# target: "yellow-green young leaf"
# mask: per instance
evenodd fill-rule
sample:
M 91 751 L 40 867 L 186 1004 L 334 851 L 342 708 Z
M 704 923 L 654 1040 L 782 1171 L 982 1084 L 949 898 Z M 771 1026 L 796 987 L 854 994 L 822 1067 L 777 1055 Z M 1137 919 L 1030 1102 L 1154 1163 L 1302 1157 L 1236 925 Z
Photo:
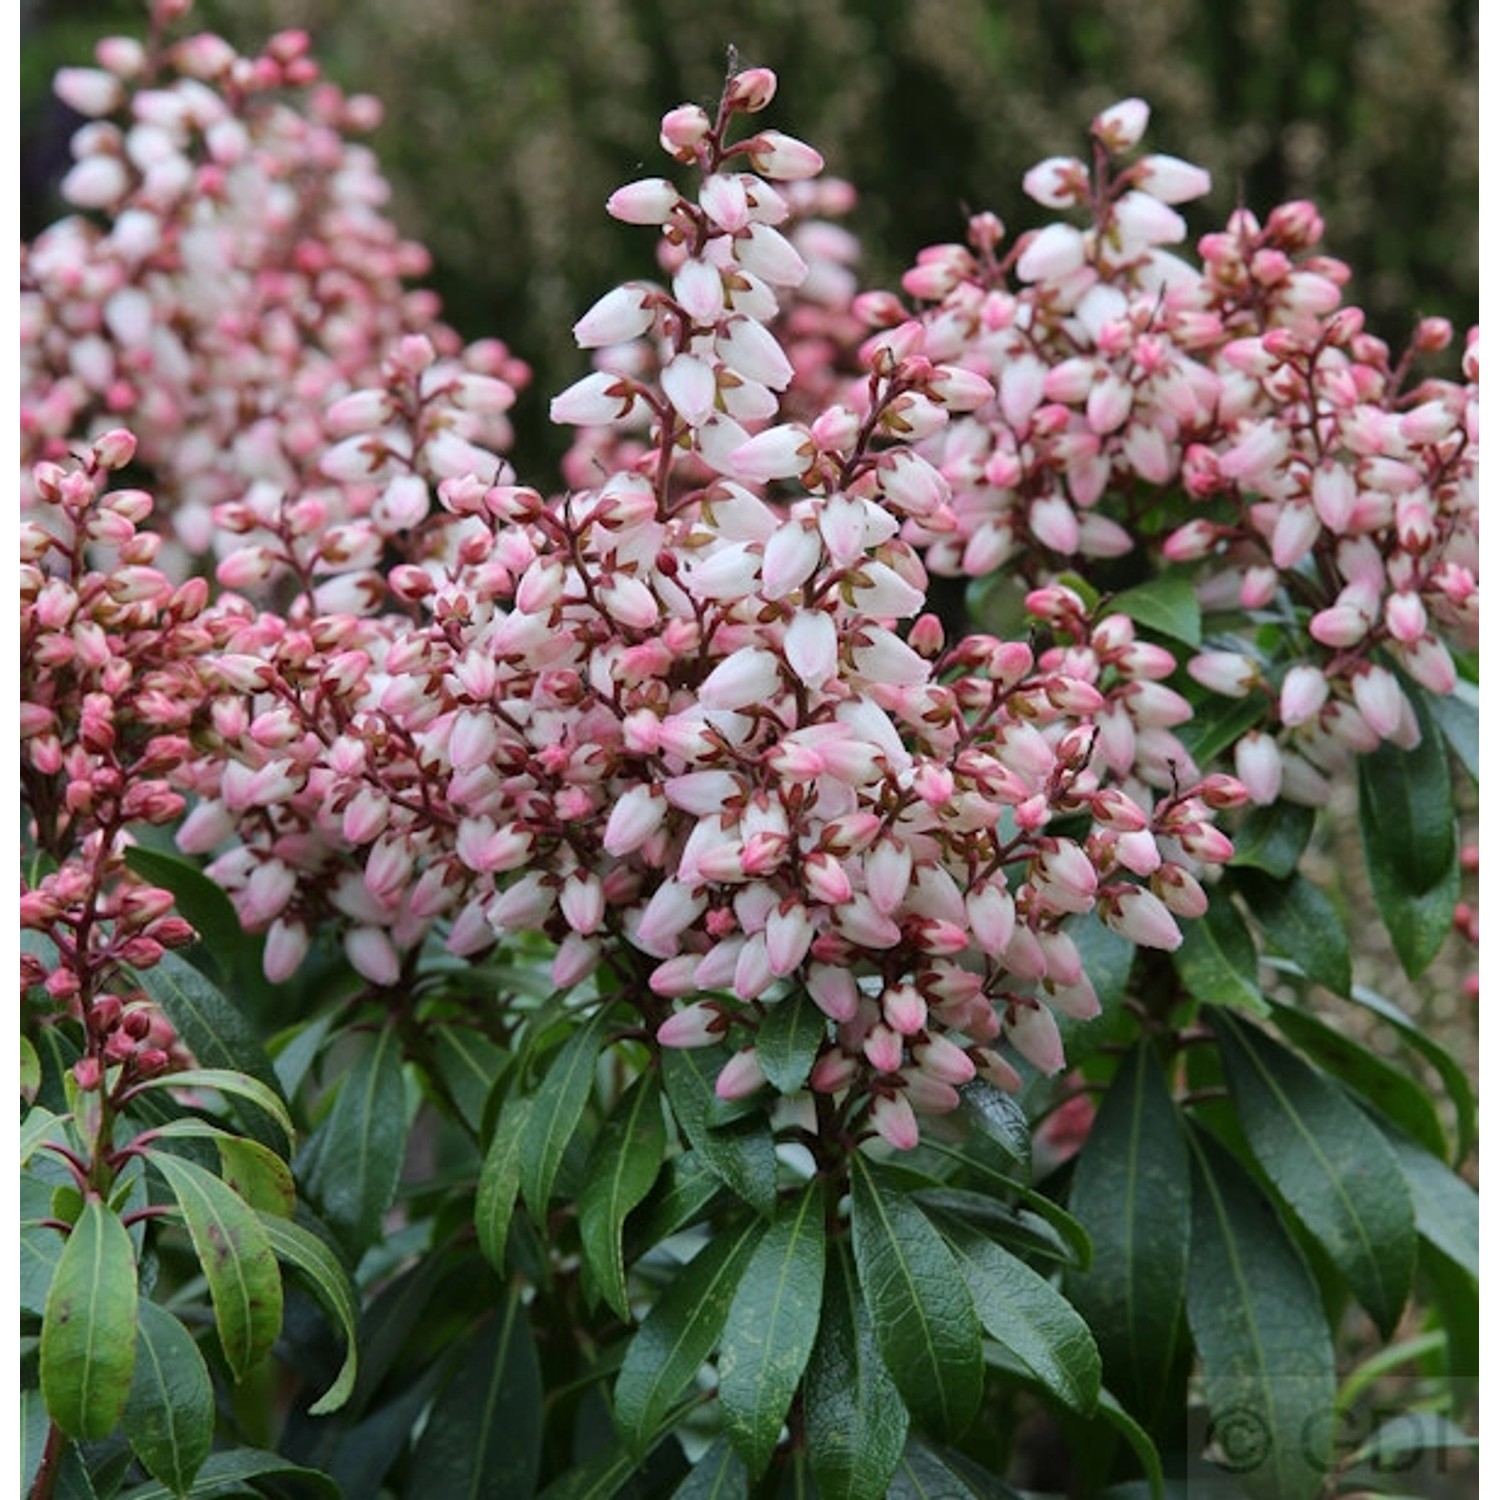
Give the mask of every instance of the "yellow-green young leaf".
M 582 1117 L 594 1087 L 596 1062 L 604 1041 L 607 1022 L 607 1007 L 602 1007 L 569 1038 L 551 1064 L 536 1095 L 523 1130 L 521 1170 L 521 1190 L 530 1211 L 539 1224 L 545 1224 L 553 1186 L 559 1166 Z
M 40 1376 L 42 1392 L 51 1418 L 66 1435 L 84 1441 L 104 1439 L 118 1426 L 128 1397 L 135 1358 L 138 1299 L 137 1267 L 129 1234 L 120 1221 L 98 1198 L 90 1196 L 64 1245 L 47 1299 L 40 1340 Z
M 280 1216 L 260 1213 L 259 1221 L 277 1258 L 289 1264 L 302 1274 L 320 1303 L 337 1323 L 346 1345 L 345 1358 L 332 1386 L 308 1409 L 311 1415 L 318 1416 L 337 1410 L 347 1401 L 353 1389 L 357 1371 L 356 1328 L 359 1304 L 348 1276 L 332 1250 L 313 1234 Z
M 808 1455 L 821 1500 L 861 1500 L 865 1496 L 885 1494 L 905 1445 L 909 1424 L 908 1411 L 877 1347 L 870 1318 L 843 1247 L 831 1255 L 818 1337 L 809 1362 L 805 1386 L 805 1425 Z
M 477 1235 L 481 1251 L 497 1272 L 504 1274 L 505 1250 L 520 1180 L 525 1124 L 533 1102 L 529 1099 L 509 1098 L 503 1107 L 481 1169 L 475 1210 Z
M 977 1410 L 983 1387 L 982 1333 L 971 1295 L 949 1249 L 919 1208 L 902 1195 L 884 1192 L 874 1178 L 867 1160 L 856 1152 L 851 1163 L 853 1195 L 853 1247 L 860 1280 L 882 1355 L 913 1413 L 940 1433 L 956 1435 L 968 1425 Z
M 384 1217 L 394 1201 L 407 1145 L 408 1129 L 401 1043 L 394 1028 L 387 1028 L 361 1053 L 345 1077 L 333 1105 L 317 1132 L 318 1154 L 307 1187 L 342 1243 L 355 1257 L 371 1245 L 381 1233 Z
M 1415 1268 L 1416 1226 L 1410 1195 L 1392 1150 L 1378 1130 L 1350 1100 L 1296 1056 L 1256 1028 L 1225 1012 L 1210 1014 L 1242 1128 L 1258 1163 L 1297 1218 L 1328 1254 L 1388 1338 L 1405 1306 Z
M 258 1142 L 223 1134 L 217 1141 L 223 1177 L 230 1187 L 256 1211 L 290 1219 L 295 1210 L 296 1193 L 291 1171 L 286 1162 Z
M 1214 1140 L 1197 1129 L 1188 1137 L 1193 1148 L 1194 1216 L 1186 1305 L 1189 1326 L 1202 1364 L 1204 1389 L 1218 1448 L 1241 1490 L 1253 1500 L 1308 1500 L 1322 1492 L 1336 1420 L 1333 1348 L 1319 1291 L 1298 1250 L 1284 1232 L 1274 1212 L 1241 1166 Z
M 175 1196 L 209 1287 L 221 1348 L 234 1379 L 241 1380 L 269 1351 L 281 1327 L 283 1295 L 278 1266 L 267 1232 L 253 1210 L 223 1181 L 194 1163 L 162 1151 L 148 1150 L 147 1156 Z
M 124 1431 L 134 1453 L 151 1475 L 178 1495 L 186 1495 L 212 1447 L 215 1418 L 213 1390 L 207 1367 L 193 1338 L 174 1316 L 149 1299 L 140 1303 L 135 1367 L 123 1416 Z
M 627 1349 L 614 1392 L 615 1421 L 622 1437 L 636 1454 L 643 1454 L 654 1440 L 665 1417 L 719 1341 L 734 1296 L 765 1226 L 753 1219 L 716 1235 L 666 1286 Z
M 501 1500 L 535 1494 L 540 1464 L 542 1429 L 542 1386 L 537 1357 L 519 1287 L 513 1287 L 503 1308 L 479 1337 L 436 1400 L 412 1461 L 413 1478 L 406 1492 L 410 1500 Z
M 24 1101 L 29 1104 L 33 1102 L 41 1085 L 42 1075 L 40 1058 L 31 1040 L 23 1034 L 20 1038 L 20 1058 L 19 1081 L 20 1092 Z
M 741 1279 L 726 1319 L 719 1361 L 719 1394 L 727 1433 L 753 1477 L 759 1475 L 769 1463 L 787 1411 L 807 1363 L 817 1334 L 824 1278 L 825 1238 L 822 1182 L 813 1181 L 764 1232 Z
M 1149 1422 L 1171 1395 L 1174 1358 L 1183 1324 L 1191 1225 L 1191 1180 L 1187 1148 L 1160 1062 L 1150 1044 L 1141 1042 L 1122 1059 L 1075 1166 L 1068 1206 L 1091 1236 L 1096 1251 L 1088 1271 L 1070 1273 L 1066 1289 L 1098 1341 L 1109 1386 Z
M 658 1175 L 667 1142 L 659 1073 L 654 1070 L 642 1075 L 623 1096 L 602 1129 L 590 1155 L 579 1205 L 579 1227 L 584 1256 L 607 1303 L 626 1321 L 630 1316 L 622 1241 L 625 1216 L 646 1197 Z

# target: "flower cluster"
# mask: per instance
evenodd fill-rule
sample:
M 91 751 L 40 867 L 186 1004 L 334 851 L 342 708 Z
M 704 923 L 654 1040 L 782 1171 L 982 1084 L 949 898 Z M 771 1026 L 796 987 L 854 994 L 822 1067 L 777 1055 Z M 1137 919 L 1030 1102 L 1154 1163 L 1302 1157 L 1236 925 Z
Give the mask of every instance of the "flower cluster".
M 121 1065 L 128 1080 L 161 1071 L 172 1060 L 176 1042 L 172 1027 L 137 991 L 121 987 L 122 964 L 138 971 L 156 965 L 164 950 L 190 943 L 196 934 L 173 910 L 173 895 L 133 876 L 123 861 L 133 827 L 174 824 L 186 806 L 171 780 L 192 755 L 191 729 L 203 693 L 196 666 L 211 640 L 202 622 L 210 591 L 201 579 L 176 586 L 153 564 L 162 539 L 143 527 L 153 503 L 140 489 L 106 490 L 110 474 L 128 464 L 136 446 L 129 433 L 106 432 L 72 465 L 41 464 L 34 473 L 35 506 L 21 525 L 21 777 L 36 872 L 22 887 L 21 929 L 43 937 L 22 955 L 22 989 L 42 986 L 53 1002 L 85 1023 L 88 1046 L 77 1075 L 84 1087 L 97 1087 L 106 1067 Z
M 223 38 L 204 32 L 169 43 L 164 27 L 188 8 L 174 0 L 157 0 L 149 42 L 117 37 L 99 43 L 96 68 L 64 68 L 56 81 L 61 99 L 89 120 L 73 138 L 74 165 L 62 184 L 63 197 L 82 212 L 53 225 L 23 250 L 21 306 L 23 459 L 61 460 L 72 442 L 123 422 L 136 432 L 155 486 L 159 524 L 169 520 L 175 549 L 198 557 L 235 546 L 214 507 L 244 498 L 255 511 L 311 491 L 312 505 L 337 522 L 363 514 L 371 502 L 358 488 L 331 483 L 319 463 L 329 443 L 322 412 L 331 399 L 381 380 L 382 363 L 410 336 L 422 335 L 454 374 L 523 384 L 529 372 L 495 340 L 468 346 L 439 320 L 436 296 L 403 285 L 428 269 L 424 248 L 403 240 L 381 210 L 389 193 L 372 151 L 351 139 L 379 123 L 379 105 L 322 81 L 302 32 L 279 33 L 257 56 L 240 56 Z M 495 450 L 510 445 L 506 419 L 490 410 L 479 439 Z

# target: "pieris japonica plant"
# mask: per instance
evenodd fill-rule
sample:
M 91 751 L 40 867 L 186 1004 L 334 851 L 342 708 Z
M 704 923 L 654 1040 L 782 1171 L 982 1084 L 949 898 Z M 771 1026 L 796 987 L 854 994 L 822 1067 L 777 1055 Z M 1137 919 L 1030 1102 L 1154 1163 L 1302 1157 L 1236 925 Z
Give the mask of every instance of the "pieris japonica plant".
M 920 255 L 897 291 L 860 288 L 845 186 L 811 146 L 766 123 L 776 75 L 732 66 L 720 99 L 663 116 L 661 172 L 622 185 L 604 210 L 641 231 L 641 272 L 584 310 L 573 331 L 593 367 L 550 402 L 574 440 L 557 479 L 515 472 L 506 414 L 529 372 L 497 339 L 465 344 L 409 282 L 427 263 L 381 213 L 385 183 L 358 133 L 376 106 L 323 84 L 300 33 L 247 58 L 156 0 L 148 40 L 108 39 L 57 88 L 84 123 L 62 191 L 78 211 L 25 247 L 22 262 L 22 1482 L 28 1495 L 773 1496 L 1221 1493 L 1312 1500 L 1462 1446 L 1477 1274 L 1471 1085 L 1415 1011 L 1367 986 L 1345 891 L 1307 875 L 1351 798 L 1386 951 L 1416 980 L 1455 924 L 1474 942 L 1454 811 L 1477 785 L 1477 338 L 1456 379 L 1427 373 L 1453 334 L 1429 318 L 1397 355 L 1365 329 L 1310 203 L 1236 213 L 1190 253 L 1180 206 L 1210 190 L 1201 168 L 1140 149 L 1149 109 L 1132 98 L 1093 120 L 1086 156 L 1049 158 L 1023 184 L 1056 220 L 1011 236 L 992 212 Z M 1379 1370 L 1411 1376 L 1381 1429 L 1366 1395 Z

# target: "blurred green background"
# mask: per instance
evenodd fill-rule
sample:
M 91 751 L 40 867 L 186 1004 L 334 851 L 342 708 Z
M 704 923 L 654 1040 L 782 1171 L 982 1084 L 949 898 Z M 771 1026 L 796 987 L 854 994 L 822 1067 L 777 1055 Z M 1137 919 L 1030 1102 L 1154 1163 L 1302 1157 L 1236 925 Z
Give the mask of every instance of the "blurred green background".
M 1213 197 L 1188 209 L 1194 234 L 1216 227 L 1238 200 L 1261 212 L 1288 197 L 1315 198 L 1328 220 L 1328 248 L 1354 266 L 1351 294 L 1386 338 L 1403 341 L 1415 312 L 1450 316 L 1461 331 L 1477 319 L 1478 6 L 1475 0 L 743 0 L 717 5 L 698 0 L 199 0 L 196 17 L 247 49 L 274 27 L 307 27 L 327 71 L 350 89 L 379 95 L 388 111 L 374 142 L 395 190 L 393 212 L 404 231 L 430 245 L 449 319 L 470 337 L 496 333 L 535 365 L 538 381 L 517 412 L 522 463 L 557 454 L 542 398 L 585 368 L 568 332 L 579 312 L 618 279 L 652 270 L 651 236 L 608 221 L 601 205 L 619 182 L 665 169 L 654 139 L 660 112 L 677 102 L 716 100 L 729 42 L 746 62 L 774 66 L 782 82 L 770 123 L 813 142 L 862 195 L 850 223 L 865 244 L 864 282 L 890 286 L 922 245 L 962 236 L 966 211 L 992 207 L 1018 231 L 1043 215 L 1019 193 L 1020 174 L 1041 156 L 1082 150 L 1089 117 L 1116 99 L 1136 93 L 1154 104 L 1149 147 L 1197 160 L 1214 171 Z M 23 233 L 33 233 L 59 210 L 51 186 L 66 166 L 67 113 L 48 99 L 48 78 L 60 63 L 87 61 L 94 39 L 108 30 L 141 30 L 142 6 L 129 0 L 22 0 Z

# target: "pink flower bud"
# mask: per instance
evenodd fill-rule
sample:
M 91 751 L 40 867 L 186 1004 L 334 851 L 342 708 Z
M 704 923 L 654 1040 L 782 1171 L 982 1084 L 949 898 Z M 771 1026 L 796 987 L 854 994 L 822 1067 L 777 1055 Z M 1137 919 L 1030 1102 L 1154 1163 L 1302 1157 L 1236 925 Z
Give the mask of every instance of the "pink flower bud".
M 795 181 L 813 178 L 823 171 L 824 159 L 814 148 L 795 138 L 775 130 L 764 130 L 745 143 L 752 169 L 775 181 Z
M 1016 274 L 1022 281 L 1031 282 L 1060 280 L 1085 264 L 1086 248 L 1082 233 L 1071 225 L 1053 224 L 1032 233 L 1016 263 Z
M 928 1012 L 926 1003 L 914 984 L 900 983 L 887 988 L 881 998 L 882 1013 L 886 1024 L 892 1031 L 902 1036 L 912 1036 L 921 1031 L 926 1024 Z
M 693 160 L 696 148 L 705 140 L 712 128 L 712 123 L 704 110 L 696 104 L 683 104 L 667 112 L 661 119 L 659 138 L 663 150 L 680 160 L 688 162 Z
M 728 1101 L 748 1097 L 764 1087 L 767 1081 L 764 1071 L 753 1048 L 747 1048 L 737 1053 L 720 1071 L 715 1083 L 715 1094 L 719 1099 Z
M 1253 659 L 1240 653 L 1227 651 L 1209 651 L 1200 653 L 1189 660 L 1186 665 L 1187 672 L 1196 682 L 1214 692 L 1236 698 L 1245 697 L 1260 680 L 1259 668 Z
M 679 190 L 669 181 L 660 177 L 639 180 L 617 189 L 606 202 L 606 211 L 613 217 L 625 223 L 641 225 L 657 225 L 665 223 L 680 200 Z
M 626 283 L 605 294 L 573 326 L 574 339 L 581 348 L 597 348 L 626 342 L 643 334 L 651 327 L 656 313 L 648 301 L 652 289 L 641 283 Z
M 1088 170 L 1083 162 L 1073 157 L 1049 157 L 1029 169 L 1023 179 L 1023 191 L 1035 201 L 1049 208 L 1063 208 L 1085 202 L 1089 188 Z
M 400 978 L 401 968 L 400 958 L 388 935 L 382 930 L 371 927 L 355 927 L 345 934 L 343 946 L 350 963 L 361 976 L 379 986 L 388 987 L 395 985 Z
M 879 1096 L 871 1108 L 871 1123 L 879 1136 L 896 1150 L 912 1150 L 920 1143 L 920 1131 L 912 1105 L 904 1093 L 890 1096 Z
M 1141 159 L 1133 170 L 1134 179 L 1141 189 L 1164 204 L 1177 204 L 1204 196 L 1211 190 L 1211 175 L 1202 168 L 1170 155 L 1152 154 Z
M 721 662 L 699 686 L 698 702 L 707 709 L 740 709 L 755 703 L 763 703 L 777 695 L 782 688 L 781 665 L 777 656 L 762 647 L 743 647 Z
M 1279 698 L 1279 710 L 1282 722 L 1291 728 L 1314 720 L 1328 697 L 1328 686 L 1322 670 L 1314 665 L 1302 664 L 1291 667 L 1283 680 Z
M 1258 730 L 1251 730 L 1242 737 L 1235 747 L 1235 767 L 1237 776 L 1249 793 L 1252 801 L 1259 805 L 1270 805 L 1276 801 L 1280 793 L 1282 774 L 1282 761 L 1280 751 L 1274 738 Z
M 729 108 L 746 113 L 760 112 L 767 107 L 774 97 L 777 89 L 777 76 L 773 70 L 763 67 L 754 67 L 738 73 L 730 79 L 726 95 L 726 102 Z
M 1352 685 L 1356 705 L 1371 730 L 1383 739 L 1391 738 L 1397 731 L 1401 723 L 1404 696 L 1395 677 L 1383 667 L 1371 664 L 1354 675 Z
M 718 1005 L 710 1002 L 697 1002 L 677 1011 L 659 1026 L 656 1035 L 659 1045 L 674 1048 L 687 1048 L 709 1045 L 719 1040 L 725 1029 L 725 1020 Z
M 1150 106 L 1144 101 L 1134 96 L 1117 103 L 1095 117 L 1091 125 L 1091 133 L 1108 149 L 1115 152 L 1125 151 L 1138 144 L 1146 129 L 1150 116 Z
M 779 978 L 793 973 L 805 958 L 815 935 L 815 929 L 809 914 L 800 902 L 794 901 L 768 915 L 765 932 L 765 950 L 771 973 Z
M 729 456 L 735 472 L 740 477 L 760 482 L 800 475 L 810 466 L 816 451 L 808 430 L 798 424 L 783 424 L 766 430 L 733 450 Z
M 1004 1028 L 1007 1039 L 1023 1056 L 1044 1074 L 1060 1073 L 1065 1063 L 1064 1052 L 1056 1021 L 1049 1009 L 1041 1005 L 1026 1005 L 1016 1004 L 1007 1015 Z

